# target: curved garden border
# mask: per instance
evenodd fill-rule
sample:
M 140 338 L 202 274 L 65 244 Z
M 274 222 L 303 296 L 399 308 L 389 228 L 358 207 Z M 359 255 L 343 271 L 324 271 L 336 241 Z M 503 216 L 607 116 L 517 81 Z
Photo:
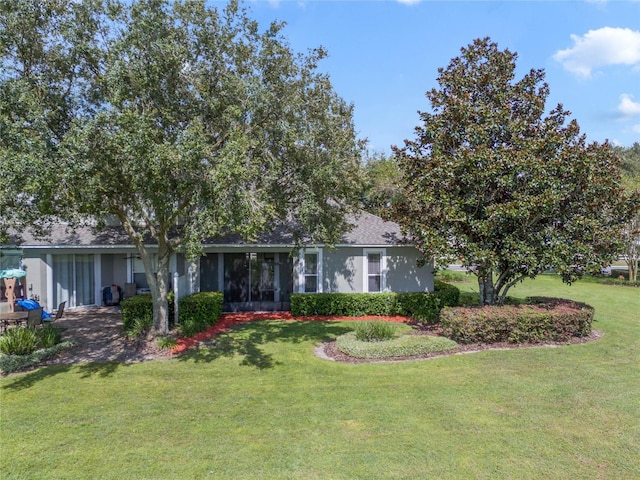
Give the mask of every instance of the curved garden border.
M 346 316 L 313 316 L 297 317 L 288 312 L 240 312 L 236 313 L 224 313 L 217 322 L 206 330 L 192 337 L 177 339 L 175 347 L 171 349 L 171 353 L 178 355 L 197 345 L 210 339 L 238 324 L 254 321 L 274 320 L 289 321 L 384 321 L 398 323 L 411 323 L 409 318 L 401 316 L 364 316 L 360 317 Z M 313 349 L 317 357 L 327 360 L 353 364 L 368 363 L 385 363 L 420 360 L 460 354 L 471 353 L 489 350 L 504 350 L 543 347 L 557 347 L 566 345 L 586 343 L 601 338 L 604 333 L 592 329 L 591 334 L 585 337 L 573 337 L 570 341 L 562 342 L 528 343 L 518 344 L 506 343 L 484 344 L 460 344 L 457 348 L 446 351 L 408 357 L 395 357 L 384 359 L 361 359 L 348 356 L 335 348 L 335 341 L 324 342 Z M 425 334 L 438 335 L 441 329 L 436 325 L 427 328 L 419 334 Z

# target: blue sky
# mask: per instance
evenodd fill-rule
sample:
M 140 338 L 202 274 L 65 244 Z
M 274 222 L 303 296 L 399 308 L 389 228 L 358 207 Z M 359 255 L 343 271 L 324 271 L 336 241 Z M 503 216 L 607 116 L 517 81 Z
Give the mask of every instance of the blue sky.
M 432 1 L 421 0 L 351 1 L 320 1 L 253 0 L 245 3 L 254 18 L 265 28 L 273 19 L 287 22 L 284 33 L 294 49 L 302 52 L 321 45 L 328 49 L 329 57 L 320 64 L 321 69 L 329 73 L 335 89 L 340 96 L 355 105 L 355 124 L 361 138 L 369 138 L 369 151 L 390 153 L 390 145 L 402 146 L 404 138 L 413 138 L 413 131 L 419 122 L 417 111 L 430 109 L 424 93 L 436 86 L 437 69 L 448 65 L 450 60 L 475 39 L 488 36 L 502 49 L 507 48 L 518 53 L 518 78 L 532 68 L 544 68 L 551 93 L 546 105 L 549 110 L 560 102 L 571 112 L 590 142 L 608 140 L 627 147 L 640 139 L 640 1 Z

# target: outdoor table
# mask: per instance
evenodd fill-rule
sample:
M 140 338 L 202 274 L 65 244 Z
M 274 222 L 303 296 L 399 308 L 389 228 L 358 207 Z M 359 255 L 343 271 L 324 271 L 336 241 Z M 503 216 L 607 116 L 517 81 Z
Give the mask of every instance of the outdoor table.
M 0 314 L 1 327 L 3 332 L 6 332 L 8 326 L 12 323 L 19 326 L 22 322 L 27 320 L 28 316 L 28 311 L 19 311 L 17 312 L 11 312 Z

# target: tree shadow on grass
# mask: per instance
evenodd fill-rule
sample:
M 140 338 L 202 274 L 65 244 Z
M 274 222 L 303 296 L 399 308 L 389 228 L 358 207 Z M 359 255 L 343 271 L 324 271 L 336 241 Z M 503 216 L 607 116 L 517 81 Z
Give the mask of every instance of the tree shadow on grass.
M 76 371 L 82 379 L 90 378 L 96 376 L 103 377 L 108 377 L 112 375 L 121 367 L 129 366 L 131 364 L 115 361 L 109 362 L 93 362 L 82 364 L 65 364 L 41 366 L 34 370 L 21 374 L 18 372 L 11 382 L 2 387 L 3 390 L 13 390 L 17 391 L 33 387 L 37 383 L 60 374 L 69 373 Z
M 13 390 L 18 391 L 33 387 L 37 383 L 60 374 L 69 372 L 74 366 L 70 364 L 59 365 L 51 366 L 42 368 L 20 375 L 14 377 L 12 382 L 6 384 L 1 388 L 4 390 Z
M 282 360 L 275 359 L 273 355 L 264 351 L 263 346 L 268 343 L 281 342 L 296 344 L 307 342 L 319 343 L 334 338 L 351 330 L 349 327 L 336 322 L 318 321 L 257 321 L 234 326 L 229 332 L 222 333 L 213 339 L 186 352 L 179 357 L 180 361 L 211 362 L 223 357 L 231 358 L 239 355 L 242 359 L 239 365 L 256 367 L 261 370 L 268 369 L 283 364 Z

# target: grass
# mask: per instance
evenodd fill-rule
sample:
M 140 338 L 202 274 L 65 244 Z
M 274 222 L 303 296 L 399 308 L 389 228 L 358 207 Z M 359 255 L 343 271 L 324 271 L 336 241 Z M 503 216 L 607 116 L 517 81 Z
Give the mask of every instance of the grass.
M 241 325 L 218 339 L 216 345 L 194 351 L 178 359 L 126 365 L 108 363 L 50 367 L 1 379 L 0 469 L 3 479 L 117 479 L 358 479 L 438 478 L 443 479 L 600 479 L 640 477 L 640 367 L 640 327 L 638 320 L 640 297 L 636 289 L 587 283 L 565 286 L 554 276 L 543 276 L 534 281 L 525 281 L 510 292 L 514 299 L 532 295 L 560 296 L 586 302 L 596 307 L 596 326 L 605 336 L 596 342 L 564 347 L 481 352 L 406 363 L 349 365 L 318 359 L 312 353 L 316 343 L 352 330 L 349 323 L 309 322 L 262 322 Z M 469 281 L 458 286 L 469 293 L 478 287 Z

